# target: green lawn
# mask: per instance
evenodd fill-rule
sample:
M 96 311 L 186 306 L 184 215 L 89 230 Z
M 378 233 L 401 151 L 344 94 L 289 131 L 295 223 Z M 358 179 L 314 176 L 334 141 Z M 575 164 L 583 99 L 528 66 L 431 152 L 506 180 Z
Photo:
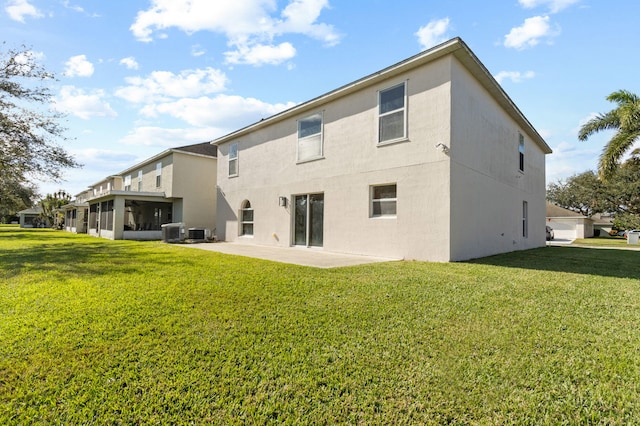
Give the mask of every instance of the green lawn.
M 574 240 L 573 245 L 589 246 L 602 247 L 609 248 L 614 248 L 631 249 L 640 250 L 640 245 L 628 244 L 627 238 L 621 237 L 597 237 L 593 238 L 579 239 Z
M 326 270 L 225 255 L 182 246 L 148 242 L 116 242 L 53 231 L 0 227 L 0 424 L 417 424 L 640 424 L 640 265 L 638 252 L 567 247 L 551 247 L 491 257 L 465 263 L 396 262 Z

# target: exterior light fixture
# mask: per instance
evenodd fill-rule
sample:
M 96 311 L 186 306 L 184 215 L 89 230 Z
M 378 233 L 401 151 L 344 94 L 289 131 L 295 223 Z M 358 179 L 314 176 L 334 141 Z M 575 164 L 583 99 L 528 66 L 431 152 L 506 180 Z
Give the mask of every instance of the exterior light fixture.
M 449 152 L 449 147 L 446 145 L 442 143 L 439 143 L 435 145 L 435 148 L 440 150 L 442 152 L 446 154 L 450 153 Z
M 279 196 L 279 206 L 282 207 L 286 207 L 287 205 L 287 198 L 283 196 Z

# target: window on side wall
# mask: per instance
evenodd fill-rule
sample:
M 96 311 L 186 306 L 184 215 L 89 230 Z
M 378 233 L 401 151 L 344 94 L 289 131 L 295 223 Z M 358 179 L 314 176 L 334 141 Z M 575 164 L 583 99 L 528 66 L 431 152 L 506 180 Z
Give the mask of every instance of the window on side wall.
M 130 191 L 131 189 L 131 175 L 126 175 L 124 181 L 124 190 L 126 191 Z
M 143 174 L 142 170 L 139 170 L 138 173 L 138 190 L 139 192 L 142 191 L 142 182 Z
M 519 170 L 524 173 L 524 158 L 525 152 L 524 137 L 520 132 L 519 135 Z
M 522 206 L 522 234 L 523 238 L 528 238 L 528 205 L 527 201 L 523 201 Z
M 317 113 L 298 120 L 298 134 L 297 157 L 297 162 L 302 162 L 320 158 L 323 156 L 323 113 Z
M 161 185 L 162 164 L 161 162 L 160 162 L 156 164 L 156 186 L 158 189 Z
M 253 236 L 254 230 L 254 214 L 253 209 L 249 201 L 247 199 L 242 205 L 240 217 L 241 217 L 241 225 L 240 234 L 243 236 Z
M 234 143 L 229 145 L 228 177 L 238 176 L 238 143 Z
M 370 211 L 370 217 L 396 217 L 397 209 L 397 184 L 386 184 L 384 185 L 370 186 L 370 196 L 371 200 Z
M 402 83 L 387 89 L 379 91 L 378 100 L 378 143 L 384 143 L 402 140 L 406 138 L 407 133 L 406 128 L 407 119 L 406 114 L 406 83 Z

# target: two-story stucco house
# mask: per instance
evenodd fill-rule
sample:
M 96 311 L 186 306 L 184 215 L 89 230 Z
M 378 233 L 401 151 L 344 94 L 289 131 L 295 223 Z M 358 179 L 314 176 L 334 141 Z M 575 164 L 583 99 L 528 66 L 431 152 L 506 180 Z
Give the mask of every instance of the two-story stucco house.
M 185 227 L 199 227 L 213 232 L 215 226 L 216 204 L 216 178 L 217 168 L 216 147 L 207 142 L 169 149 L 115 175 L 108 177 L 90 186 L 88 190 L 76 196 L 74 202 L 62 207 L 65 211 L 65 228 L 71 232 L 86 232 L 90 235 L 113 239 L 153 240 L 162 238 L 162 225 L 174 222 L 183 223 Z
M 213 141 L 218 148 L 218 186 L 217 237 L 222 240 L 261 245 L 322 248 L 326 251 L 434 261 L 456 261 L 545 245 L 545 154 L 552 153 L 548 145 L 462 40 L 456 38 L 394 65 Z

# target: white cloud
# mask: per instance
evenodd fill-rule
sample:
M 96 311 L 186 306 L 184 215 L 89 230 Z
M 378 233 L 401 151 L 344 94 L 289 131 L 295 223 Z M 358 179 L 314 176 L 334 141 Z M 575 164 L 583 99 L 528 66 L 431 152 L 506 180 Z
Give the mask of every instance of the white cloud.
M 42 13 L 36 9 L 36 7 L 29 3 L 29 0 L 8 0 L 5 10 L 11 19 L 19 22 L 24 23 L 25 16 L 30 16 L 36 18 L 44 17 Z
M 277 46 L 267 45 L 239 46 L 237 51 L 225 53 L 227 63 L 234 64 L 248 64 L 258 66 L 264 64 L 276 65 L 286 61 L 294 57 L 296 53 L 295 48 L 290 43 L 286 42 Z
M 130 29 L 138 40 L 148 42 L 159 36 L 155 34 L 174 27 L 187 33 L 201 31 L 210 31 L 224 34 L 228 39 L 228 43 L 233 49 L 230 54 L 237 63 L 248 63 L 255 64 L 256 59 L 262 59 L 266 63 L 280 63 L 283 53 L 282 48 L 262 49 L 263 54 L 273 53 L 275 57 L 256 55 L 255 47 L 268 46 L 273 47 L 273 38 L 287 34 L 302 34 L 322 41 L 329 46 L 338 44 L 340 36 L 331 25 L 316 22 L 322 10 L 328 7 L 328 0 L 291 0 L 278 16 L 277 2 L 273 0 L 214 1 L 206 0 L 152 0 L 150 9 L 139 11 Z M 251 58 L 245 59 L 241 58 L 242 53 L 253 54 Z M 295 53 L 295 49 L 289 49 L 288 53 Z
M 520 49 L 536 46 L 542 38 L 550 38 L 558 34 L 560 31 L 553 30 L 550 24 L 550 20 L 549 16 L 536 16 L 525 19 L 525 20 L 522 26 L 513 28 L 505 37 L 504 44 L 505 47 Z
M 147 78 L 137 77 L 130 77 L 124 80 L 130 85 L 116 89 L 116 95 L 130 102 L 137 103 L 147 103 L 166 100 L 171 98 L 194 97 L 223 91 L 228 81 L 226 75 L 220 71 L 209 67 L 204 69 L 185 70 L 177 74 L 167 71 L 154 71 Z
M 137 62 L 134 57 L 128 57 L 121 59 L 119 63 L 122 65 L 124 65 L 129 69 L 133 69 L 137 70 L 139 68 L 139 64 Z
M 105 170 L 112 173 L 120 169 L 125 168 L 132 163 L 134 163 L 138 160 L 137 156 L 129 152 L 92 148 L 88 148 L 84 149 L 76 150 L 72 152 L 77 161 L 83 164 L 87 165 L 91 164 L 91 169 Z
M 535 77 L 535 72 L 529 71 L 522 73 L 518 71 L 502 71 L 493 77 L 501 84 L 505 79 L 509 79 L 515 83 L 520 83 L 526 79 L 530 79 Z
M 26 73 L 30 72 L 35 64 L 40 60 L 44 59 L 44 54 L 41 52 L 27 51 L 19 52 L 15 57 L 15 62 L 17 66 L 20 66 L 22 72 Z
M 70 77 L 90 77 L 94 72 L 94 67 L 92 63 L 87 60 L 86 55 L 78 55 L 72 57 L 65 63 L 66 67 L 64 75 Z
M 55 108 L 60 111 L 65 112 L 86 120 L 95 117 L 114 117 L 118 115 L 111 107 L 108 102 L 104 102 L 105 93 L 101 90 L 96 90 L 88 94 L 84 90 L 71 86 L 63 86 L 55 100 Z
M 252 98 L 245 98 L 238 96 L 219 95 L 213 98 L 205 97 L 180 99 L 174 102 L 169 102 L 147 105 L 141 110 L 141 114 L 148 117 L 156 117 L 162 113 L 182 120 L 193 126 L 201 126 L 223 128 L 228 132 L 268 117 L 296 105 L 291 102 L 284 104 L 271 104 Z
M 541 6 L 548 6 L 550 13 L 556 13 L 573 5 L 581 1 L 579 0 L 519 0 L 519 4 L 526 9 L 530 9 Z
M 435 46 L 443 42 L 448 38 L 446 34 L 449 28 L 450 22 L 449 17 L 437 20 L 432 20 L 426 25 L 420 28 L 415 34 L 418 38 L 418 40 L 423 50 L 425 50 Z
M 81 13 L 84 13 L 85 11 L 81 6 L 73 5 L 71 5 L 69 0 L 64 0 L 62 3 L 65 8 Z
M 199 45 L 193 45 L 191 48 L 191 55 L 195 57 L 198 57 L 203 55 L 206 53 L 206 49 Z
M 141 126 L 135 128 L 128 134 L 119 141 L 120 142 L 129 145 L 158 146 L 168 148 L 202 142 L 211 140 L 226 133 L 225 131 L 214 128 L 187 128 L 183 129 L 177 128 L 172 129 L 149 126 Z
M 286 8 L 280 13 L 284 20 L 278 22 L 275 33 L 279 34 L 288 33 L 296 33 L 305 34 L 319 40 L 324 41 L 327 45 L 332 46 L 339 43 L 340 37 L 331 25 L 322 23 L 316 24 L 314 23 L 319 17 L 323 9 L 329 7 L 328 0 L 292 0 Z

